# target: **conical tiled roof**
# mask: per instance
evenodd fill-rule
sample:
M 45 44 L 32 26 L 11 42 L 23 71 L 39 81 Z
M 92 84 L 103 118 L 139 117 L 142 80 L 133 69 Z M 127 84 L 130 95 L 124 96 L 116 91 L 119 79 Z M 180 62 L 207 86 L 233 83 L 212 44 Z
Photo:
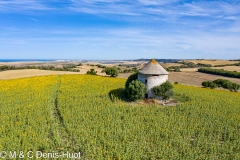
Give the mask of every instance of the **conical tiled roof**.
M 143 68 L 139 70 L 139 73 L 144 74 L 154 74 L 161 75 L 165 75 L 170 74 L 155 60 L 153 59 L 147 63 Z

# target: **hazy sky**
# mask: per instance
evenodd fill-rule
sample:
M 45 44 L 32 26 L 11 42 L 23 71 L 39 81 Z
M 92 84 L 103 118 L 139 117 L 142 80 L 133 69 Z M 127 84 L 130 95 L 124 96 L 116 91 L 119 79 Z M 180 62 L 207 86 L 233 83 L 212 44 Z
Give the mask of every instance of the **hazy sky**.
M 197 0 L 195 1 L 183 0 L 80 0 L 0 0 L 0 59 L 9 58 L 25 58 L 70 59 L 127 59 L 150 58 L 171 58 L 176 59 L 181 58 L 183 59 L 190 58 L 235 59 L 240 57 L 240 0 Z

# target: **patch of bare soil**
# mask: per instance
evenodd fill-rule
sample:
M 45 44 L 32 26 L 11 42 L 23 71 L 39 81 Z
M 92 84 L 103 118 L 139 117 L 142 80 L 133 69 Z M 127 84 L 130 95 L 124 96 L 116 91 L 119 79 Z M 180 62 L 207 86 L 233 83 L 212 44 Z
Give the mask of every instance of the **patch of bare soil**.
M 165 68 L 167 68 L 171 66 L 181 66 L 183 64 L 177 63 L 160 63 L 161 66 Z
M 199 68 L 180 68 L 181 72 L 197 72 Z
M 239 61 L 235 61 L 223 60 L 209 60 L 205 59 L 203 60 L 184 60 L 184 62 L 192 62 L 196 64 L 199 63 L 206 64 L 210 64 L 214 66 L 215 65 L 219 65 L 232 64 L 239 63 Z
M 211 67 L 214 69 L 223 69 L 229 71 L 235 71 L 240 72 L 240 66 L 226 66 L 222 67 Z M 198 71 L 199 68 L 181 68 L 180 70 L 183 72 L 191 72 Z
M 147 104 L 150 103 L 157 104 L 163 106 L 177 106 L 175 105 L 179 104 L 181 103 L 174 99 L 167 100 L 163 100 L 151 99 L 147 99 L 143 101 Z
M 97 74 L 102 76 L 106 76 L 106 74 L 105 73 L 101 73 L 103 69 L 96 66 L 92 66 L 84 65 L 82 66 L 78 66 L 77 69 L 79 69 L 81 74 L 86 74 L 88 70 L 89 71 L 91 69 L 95 69 L 93 70 L 97 71 Z
M 235 71 L 240 72 L 240 66 L 226 66 L 222 67 L 214 67 L 214 69 L 223 69 L 229 71 Z
M 134 102 L 130 102 L 130 104 L 134 105 L 132 106 L 145 105 L 145 106 L 152 105 L 167 106 L 177 106 L 175 105 L 182 103 L 177 101 L 178 100 L 173 99 L 167 100 L 169 101 L 164 100 L 160 100 L 149 98 L 150 99 L 139 100 Z
M 119 73 L 118 79 L 119 78 L 126 78 L 126 79 L 132 74 L 134 73 Z

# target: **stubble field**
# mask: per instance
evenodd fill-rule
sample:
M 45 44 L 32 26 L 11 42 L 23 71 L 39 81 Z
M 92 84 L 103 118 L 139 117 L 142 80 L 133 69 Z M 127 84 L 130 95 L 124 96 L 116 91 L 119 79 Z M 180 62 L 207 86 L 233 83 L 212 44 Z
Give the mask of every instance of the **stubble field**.
M 196 64 L 198 63 L 207 64 L 211 64 L 212 66 L 217 65 L 221 65 L 232 64 L 239 63 L 239 61 L 235 61 L 223 60 L 209 60 L 205 59 L 203 60 L 184 60 L 184 62 L 192 62 Z
M 238 84 L 240 84 L 240 79 L 236 78 L 225 77 L 223 76 L 214 75 L 203 73 L 198 72 L 194 71 L 187 71 L 183 72 L 170 72 L 169 77 L 169 81 L 173 83 L 176 82 L 180 83 L 181 84 L 188 85 L 199 86 L 203 86 L 201 85 L 203 81 L 212 81 L 218 79 L 226 79 Z

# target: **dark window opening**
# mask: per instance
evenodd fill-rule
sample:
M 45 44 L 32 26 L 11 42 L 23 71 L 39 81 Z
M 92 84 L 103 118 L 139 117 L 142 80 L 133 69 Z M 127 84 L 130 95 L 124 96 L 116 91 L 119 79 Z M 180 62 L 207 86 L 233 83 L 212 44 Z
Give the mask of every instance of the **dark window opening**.
M 145 98 L 148 98 L 148 94 L 145 94 Z
M 147 83 L 147 79 L 145 79 L 145 83 Z

